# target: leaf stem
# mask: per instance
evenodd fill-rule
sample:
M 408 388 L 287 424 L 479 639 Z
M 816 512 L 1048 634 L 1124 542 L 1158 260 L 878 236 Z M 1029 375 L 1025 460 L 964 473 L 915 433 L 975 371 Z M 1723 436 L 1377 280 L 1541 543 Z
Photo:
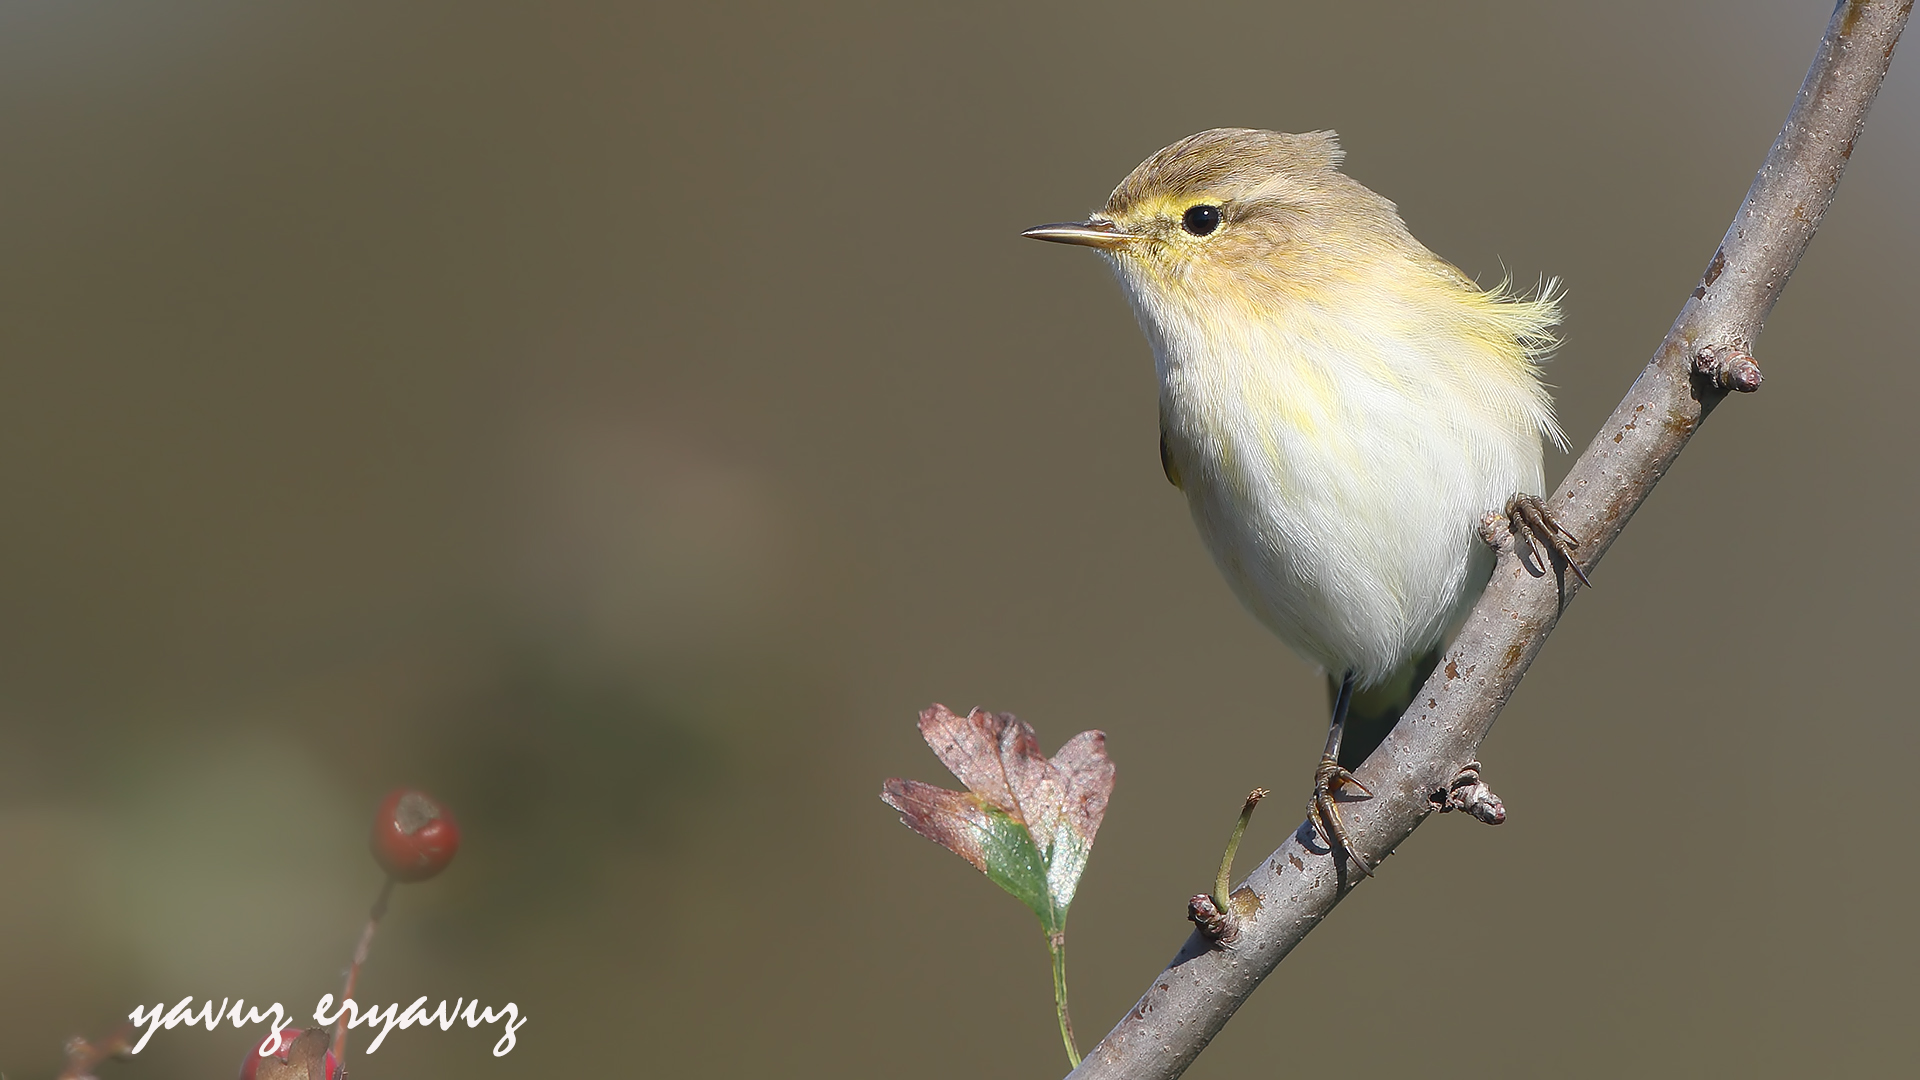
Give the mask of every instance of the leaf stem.
M 1065 940 L 1063 930 L 1048 934 L 1048 945 L 1052 960 L 1054 989 L 1057 1016 L 1064 1044 L 1071 1067 L 1078 1068 L 1082 1059 L 1077 1047 L 1069 1014 L 1066 977 Z
M 1223 915 L 1232 916 L 1229 893 L 1232 863 L 1254 810 L 1260 801 L 1270 793 L 1267 788 L 1255 788 L 1248 796 L 1225 849 L 1217 876 L 1213 898 L 1216 909 Z

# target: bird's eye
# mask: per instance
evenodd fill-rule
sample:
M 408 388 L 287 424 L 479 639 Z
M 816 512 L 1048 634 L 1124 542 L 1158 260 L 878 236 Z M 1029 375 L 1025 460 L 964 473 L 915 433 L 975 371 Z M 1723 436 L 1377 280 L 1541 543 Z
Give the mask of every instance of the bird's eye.
M 1186 231 L 1195 236 L 1205 236 L 1215 232 L 1222 222 L 1222 210 L 1218 205 L 1200 204 L 1188 208 L 1183 215 L 1182 224 Z

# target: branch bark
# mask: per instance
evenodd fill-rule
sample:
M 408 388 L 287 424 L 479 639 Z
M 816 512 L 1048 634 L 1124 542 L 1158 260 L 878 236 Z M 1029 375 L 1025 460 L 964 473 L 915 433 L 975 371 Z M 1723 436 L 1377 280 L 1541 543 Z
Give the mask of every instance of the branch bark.
M 1711 410 L 1731 391 L 1757 389 L 1760 376 L 1750 357 L 1753 341 L 1824 216 L 1912 8 L 1914 0 L 1843 0 L 1837 6 L 1790 114 L 1709 266 L 1655 355 L 1547 504 L 1562 524 L 1582 541 L 1581 553 L 1591 571 Z M 1501 551 L 1493 577 L 1454 645 L 1405 716 L 1357 774 L 1375 797 L 1342 805 L 1356 850 L 1375 866 L 1446 800 L 1451 780 L 1477 755 L 1477 749 L 1579 586 L 1571 574 L 1544 574 L 1517 557 L 1503 521 L 1487 530 Z M 1138 1003 L 1070 1075 L 1077 1080 L 1163 1080 L 1182 1074 L 1256 987 L 1356 884 L 1306 824 L 1245 879 L 1231 945 L 1215 945 L 1195 932 Z

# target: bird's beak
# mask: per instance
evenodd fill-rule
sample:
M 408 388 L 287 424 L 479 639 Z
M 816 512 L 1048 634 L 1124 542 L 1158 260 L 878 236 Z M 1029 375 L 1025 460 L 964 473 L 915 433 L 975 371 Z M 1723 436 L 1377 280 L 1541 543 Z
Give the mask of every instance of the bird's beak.
M 1029 229 L 1020 234 L 1024 237 L 1051 242 L 1091 247 L 1107 250 L 1117 249 L 1143 237 L 1122 231 L 1114 222 L 1094 218 L 1086 222 L 1046 224 Z

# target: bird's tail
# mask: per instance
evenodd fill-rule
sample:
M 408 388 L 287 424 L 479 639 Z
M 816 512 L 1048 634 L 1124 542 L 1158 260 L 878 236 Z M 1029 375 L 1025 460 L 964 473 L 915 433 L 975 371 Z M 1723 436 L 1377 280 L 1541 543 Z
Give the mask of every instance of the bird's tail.
M 1397 669 L 1385 680 L 1375 686 L 1354 690 L 1341 741 L 1339 765 L 1354 771 L 1381 744 L 1437 665 L 1442 653 L 1441 647 L 1437 646 Z M 1338 699 L 1339 679 L 1330 675 L 1328 682 L 1331 702 Z

